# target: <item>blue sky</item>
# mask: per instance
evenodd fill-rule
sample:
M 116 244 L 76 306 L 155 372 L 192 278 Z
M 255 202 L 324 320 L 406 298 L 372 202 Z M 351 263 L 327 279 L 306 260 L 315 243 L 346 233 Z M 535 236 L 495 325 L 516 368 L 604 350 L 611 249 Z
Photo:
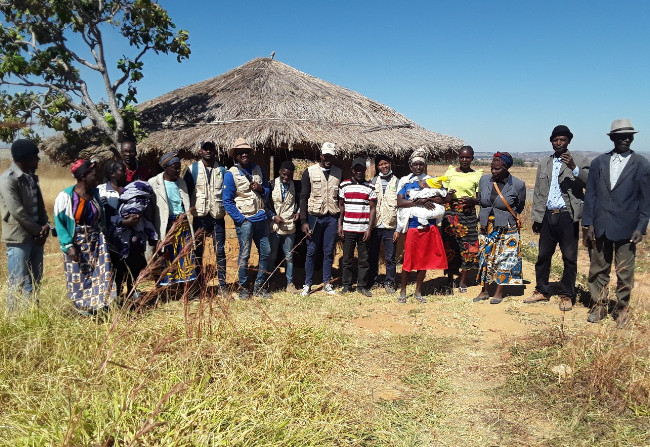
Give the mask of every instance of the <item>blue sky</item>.
M 612 146 L 606 135 L 613 118 L 631 118 L 639 133 L 632 148 L 650 151 L 650 91 L 648 59 L 650 52 L 650 1 L 478 1 L 474 0 L 422 1 L 251 1 L 241 2 L 160 0 L 178 27 L 190 31 L 191 58 L 179 64 L 172 56 L 151 56 L 145 59 L 145 77 L 138 85 L 140 101 L 151 99 L 173 89 L 216 76 L 257 57 L 267 57 L 274 50 L 276 59 L 317 77 L 349 88 L 387 105 L 428 129 L 460 137 L 479 151 L 550 151 L 548 137 L 555 124 L 568 124 L 575 136 L 570 149 L 608 151 Z

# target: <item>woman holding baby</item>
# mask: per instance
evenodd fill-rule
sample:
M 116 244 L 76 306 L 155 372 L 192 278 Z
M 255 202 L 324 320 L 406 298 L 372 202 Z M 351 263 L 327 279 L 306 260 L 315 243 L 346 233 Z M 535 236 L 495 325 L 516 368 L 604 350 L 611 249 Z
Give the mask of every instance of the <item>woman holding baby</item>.
M 426 303 L 426 299 L 422 295 L 422 286 L 427 270 L 447 270 L 447 260 L 441 236 L 437 226 L 438 219 L 423 220 L 412 214 L 405 219 L 398 219 L 396 232 L 405 233 L 404 256 L 402 269 L 401 292 L 397 302 L 406 303 L 406 287 L 410 271 L 417 271 L 416 284 L 414 296 L 419 303 Z M 444 204 L 446 199 L 441 196 L 411 199 L 412 192 L 419 191 L 428 185 L 419 182 L 430 178 L 426 173 L 426 153 L 422 151 L 415 151 L 409 159 L 410 174 L 399 180 L 398 187 L 397 207 L 401 209 L 421 207 L 431 210 Z

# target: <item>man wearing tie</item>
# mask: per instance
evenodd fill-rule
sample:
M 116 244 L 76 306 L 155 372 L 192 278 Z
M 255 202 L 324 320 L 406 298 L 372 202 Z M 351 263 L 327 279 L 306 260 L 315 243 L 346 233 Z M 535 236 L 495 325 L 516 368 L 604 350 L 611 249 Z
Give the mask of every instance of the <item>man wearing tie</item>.
M 592 250 L 588 281 L 593 307 L 587 321 L 594 323 L 599 321 L 607 316 L 608 309 L 607 290 L 612 262 L 614 260 L 617 278 L 616 294 L 617 302 L 612 315 L 620 328 L 626 323 L 628 316 L 628 308 L 631 291 L 634 285 L 634 274 L 636 246 L 641 240 L 646 231 L 650 217 L 650 161 L 630 149 L 636 131 L 629 119 L 619 119 L 612 122 L 609 136 L 614 145 L 614 150 L 597 157 L 591 164 L 586 189 L 582 222 L 585 242 Z

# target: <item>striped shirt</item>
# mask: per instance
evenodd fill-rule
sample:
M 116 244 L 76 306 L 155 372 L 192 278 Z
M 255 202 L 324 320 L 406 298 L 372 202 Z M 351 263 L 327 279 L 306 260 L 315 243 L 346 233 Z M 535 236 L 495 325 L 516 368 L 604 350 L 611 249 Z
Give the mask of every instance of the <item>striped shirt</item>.
M 339 189 L 339 197 L 344 200 L 343 231 L 362 233 L 368 230 L 370 222 L 370 201 L 376 201 L 377 199 L 375 190 L 370 183 L 364 180 L 362 183 L 357 183 L 350 179 L 340 182 Z

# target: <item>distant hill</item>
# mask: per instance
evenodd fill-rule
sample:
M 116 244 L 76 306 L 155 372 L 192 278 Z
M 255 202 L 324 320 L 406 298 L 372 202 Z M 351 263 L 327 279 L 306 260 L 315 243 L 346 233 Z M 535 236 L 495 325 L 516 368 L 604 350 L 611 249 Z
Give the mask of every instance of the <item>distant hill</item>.
M 547 151 L 543 152 L 523 152 L 511 153 L 512 157 L 522 159 L 526 162 L 537 162 L 539 159 L 550 155 L 551 151 Z M 591 160 L 604 152 L 588 151 L 571 151 L 574 153 L 582 155 Z M 480 160 L 489 160 L 493 158 L 493 153 L 485 152 L 475 152 L 475 159 Z M 650 152 L 646 151 L 634 151 L 644 156 L 650 160 Z

